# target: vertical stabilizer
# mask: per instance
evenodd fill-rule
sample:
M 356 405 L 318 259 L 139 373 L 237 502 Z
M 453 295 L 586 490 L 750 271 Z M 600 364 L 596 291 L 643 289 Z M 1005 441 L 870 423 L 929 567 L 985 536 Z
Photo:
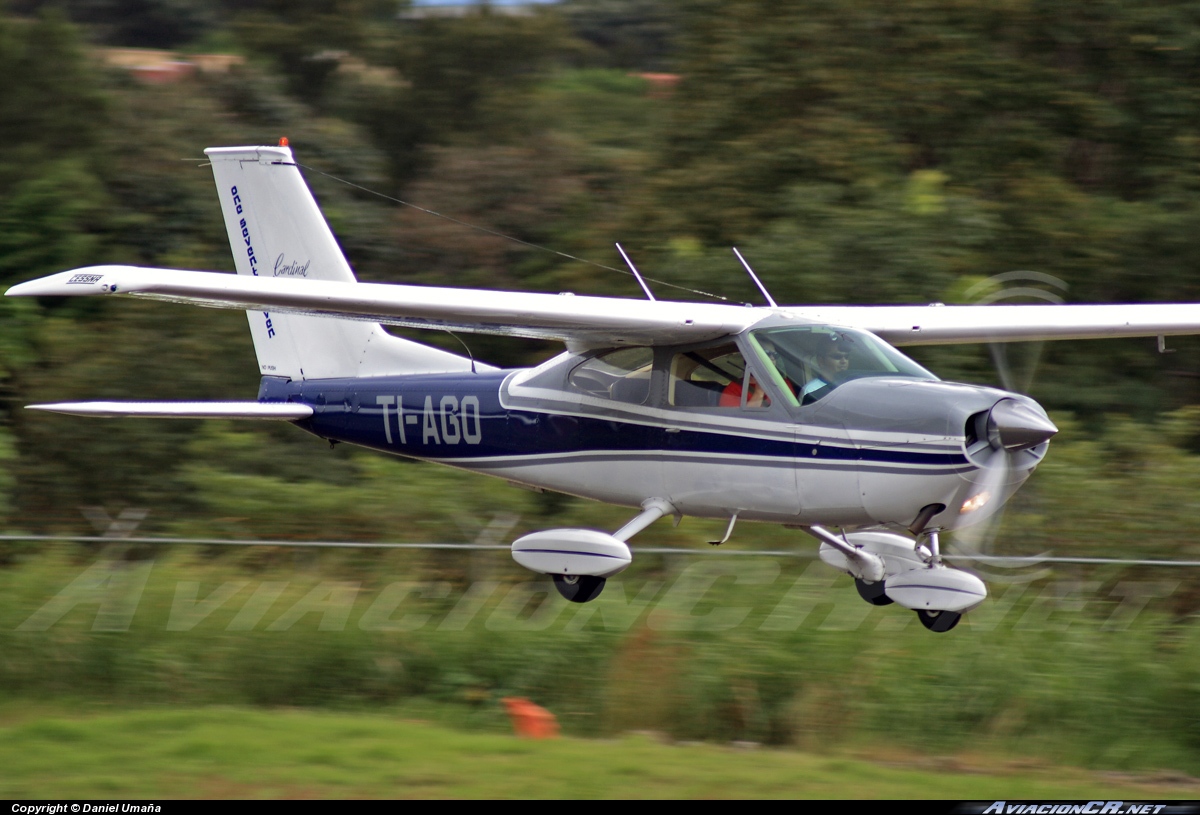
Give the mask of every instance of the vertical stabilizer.
M 262 277 L 287 277 L 355 283 L 355 277 L 287 147 L 212 147 L 205 151 L 211 162 L 238 274 Z M 375 323 L 259 311 L 247 312 L 261 374 L 296 379 L 309 379 L 470 370 L 469 359 L 393 336 Z

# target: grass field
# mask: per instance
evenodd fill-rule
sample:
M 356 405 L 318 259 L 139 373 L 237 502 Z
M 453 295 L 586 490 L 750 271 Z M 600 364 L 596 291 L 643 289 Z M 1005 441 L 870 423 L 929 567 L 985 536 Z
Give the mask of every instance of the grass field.
M 10 794 L 47 795 L 80 779 L 72 794 L 204 795 L 206 778 L 230 784 L 263 782 L 266 796 L 313 785 L 317 795 L 397 795 L 409 784 L 429 795 L 632 795 L 625 778 L 645 781 L 637 795 L 987 796 L 1003 790 L 942 787 L 936 776 L 887 790 L 863 789 L 858 769 L 826 783 L 808 781 L 800 750 L 848 761 L 868 757 L 904 767 L 993 769 L 989 756 L 1021 757 L 1020 776 L 1029 768 L 1078 767 L 1094 772 L 1200 777 L 1200 626 L 1157 609 L 1125 614 L 1105 593 L 1137 597 L 1138 582 L 1071 594 L 1066 579 L 1033 586 L 1010 585 L 948 636 L 931 635 L 906 614 L 863 604 L 848 582 L 820 564 L 758 558 L 699 561 L 649 558 L 592 605 L 568 608 L 544 583 L 529 582 L 502 552 L 489 558 L 282 556 L 262 562 L 189 550 L 163 553 L 151 561 L 99 560 L 62 548 L 0 568 L 0 722 L 13 729 L 0 736 L 0 789 Z M 605 771 L 592 762 L 565 760 L 562 774 L 515 771 L 523 760 L 499 761 L 496 776 L 521 790 L 472 788 L 483 765 L 456 769 L 454 755 L 488 755 L 486 746 L 456 742 L 509 733 L 500 698 L 523 695 L 554 711 L 566 736 L 589 739 L 578 752 L 599 755 L 602 739 L 644 729 L 663 733 L 674 743 L 762 743 L 746 765 L 761 771 L 722 775 L 740 753 L 725 753 L 688 788 L 672 768 L 704 765 L 675 747 L 663 757 Z M 382 735 L 367 751 L 389 748 L 374 764 L 359 757 L 351 743 L 327 732 L 333 712 L 373 711 L 362 723 L 424 720 L 452 728 L 453 736 Z M 454 741 L 431 772 L 443 781 L 428 791 L 409 778 L 403 744 Z M 206 775 L 214 758 L 200 749 L 199 768 L 188 764 L 189 750 L 210 742 L 245 755 Z M 309 723 L 312 733 L 288 733 L 276 711 L 287 709 Z M 572 769 L 583 766 L 598 785 L 571 789 Z M 526 757 L 534 764 L 570 753 L 565 740 L 553 752 Z M 1059 795 L 1100 795 L 1091 779 Z M 120 742 L 141 727 L 153 736 L 143 756 L 136 738 Z M 239 748 L 275 731 L 279 747 Z M 718 794 L 714 778 L 746 787 Z M 1055 771 L 1030 779 L 1056 782 L 1072 775 Z M 782 759 L 777 781 L 757 776 Z M 111 756 L 111 766 L 91 771 L 89 762 Z M 264 716 L 242 739 L 238 727 Z M 317 759 L 296 747 L 320 744 Z M 480 573 L 456 579 L 466 564 Z M 91 724 L 116 710 L 118 720 Z M 79 765 L 59 773 L 58 760 Z M 277 754 L 275 767 L 256 763 Z
M 0 797 L 37 799 L 200 798 L 631 798 L 643 797 L 734 798 L 1137 799 L 1200 798 L 1200 780 L 1177 776 L 1140 776 L 1093 772 L 979 755 L 921 756 L 899 751 L 831 754 L 703 744 L 666 744 L 649 734 L 602 740 L 570 738 L 533 741 L 499 733 L 471 733 L 436 723 L 437 712 L 400 708 L 377 712 L 323 712 L 293 709 L 119 707 L 38 702 L 31 704 L 9 702 L 0 707 Z

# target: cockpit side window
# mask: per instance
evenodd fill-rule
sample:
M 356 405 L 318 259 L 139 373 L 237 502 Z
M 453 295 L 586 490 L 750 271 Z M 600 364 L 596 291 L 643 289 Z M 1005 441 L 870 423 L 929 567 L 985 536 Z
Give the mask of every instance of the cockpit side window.
M 575 389 L 591 396 L 637 405 L 645 404 L 649 398 L 653 365 L 653 349 L 646 347 L 629 347 L 606 352 L 590 358 L 574 368 L 568 377 L 569 384 Z

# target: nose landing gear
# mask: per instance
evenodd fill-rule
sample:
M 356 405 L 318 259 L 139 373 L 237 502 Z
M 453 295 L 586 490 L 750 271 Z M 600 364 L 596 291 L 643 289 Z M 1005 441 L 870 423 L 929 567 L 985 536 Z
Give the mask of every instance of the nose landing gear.
M 947 567 L 941 558 L 938 530 L 926 530 L 915 540 L 887 530 L 863 530 L 836 535 L 820 527 L 812 526 L 805 530 L 822 541 L 820 557 L 827 564 L 853 577 L 859 597 L 872 605 L 882 606 L 894 603 L 914 611 L 925 629 L 942 634 L 956 627 L 964 613 L 978 606 L 987 596 L 986 587 L 978 577 L 963 571 Z

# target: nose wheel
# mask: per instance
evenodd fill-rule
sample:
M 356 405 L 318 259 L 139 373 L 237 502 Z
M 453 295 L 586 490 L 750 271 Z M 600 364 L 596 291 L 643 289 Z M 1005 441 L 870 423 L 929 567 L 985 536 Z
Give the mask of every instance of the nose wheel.
M 562 597 L 569 601 L 577 603 L 585 603 L 593 600 L 600 595 L 606 582 L 606 578 L 583 575 L 552 575 L 553 581 L 556 589 Z
M 949 631 L 955 627 L 963 616 L 959 612 L 916 610 L 916 614 L 924 627 L 931 631 L 940 633 Z

